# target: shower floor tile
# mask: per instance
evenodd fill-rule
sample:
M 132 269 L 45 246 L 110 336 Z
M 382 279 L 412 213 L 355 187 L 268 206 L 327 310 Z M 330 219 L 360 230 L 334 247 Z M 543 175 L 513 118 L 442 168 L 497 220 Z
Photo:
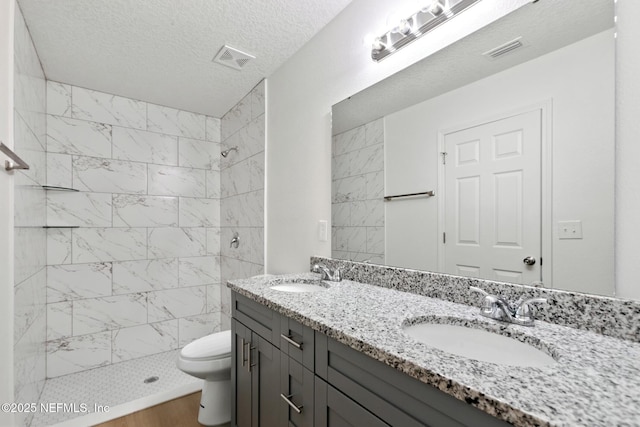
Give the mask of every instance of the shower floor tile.
M 179 350 L 158 354 L 46 380 L 37 411 L 30 427 L 44 427 L 70 420 L 96 411 L 95 405 L 107 406 L 111 408 L 143 398 L 170 392 L 179 388 L 201 385 L 203 381 L 179 371 L 175 363 Z M 158 377 L 157 381 L 149 383 L 143 381 L 154 376 Z M 49 413 L 41 410 L 42 404 L 51 409 Z M 66 404 L 67 408 L 60 406 L 55 404 Z

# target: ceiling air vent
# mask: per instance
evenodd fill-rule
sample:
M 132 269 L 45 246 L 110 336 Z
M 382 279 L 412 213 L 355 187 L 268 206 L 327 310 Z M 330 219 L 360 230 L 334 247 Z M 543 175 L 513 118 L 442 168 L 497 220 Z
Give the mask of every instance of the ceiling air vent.
M 499 58 L 507 54 L 528 45 L 521 37 L 515 39 L 501 45 L 488 51 L 481 54 L 490 60 L 494 60 Z
M 216 55 L 212 61 L 238 70 L 241 70 L 251 59 L 255 59 L 255 56 L 249 54 L 241 51 L 230 46 L 224 45 Z

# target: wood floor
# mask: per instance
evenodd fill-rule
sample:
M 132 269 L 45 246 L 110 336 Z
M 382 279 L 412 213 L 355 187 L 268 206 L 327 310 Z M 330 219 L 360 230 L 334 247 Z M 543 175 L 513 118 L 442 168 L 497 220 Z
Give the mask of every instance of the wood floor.
M 94 427 L 202 427 L 197 421 L 201 392 L 197 392 L 186 396 L 163 403 L 131 414 L 126 416 L 97 425 Z

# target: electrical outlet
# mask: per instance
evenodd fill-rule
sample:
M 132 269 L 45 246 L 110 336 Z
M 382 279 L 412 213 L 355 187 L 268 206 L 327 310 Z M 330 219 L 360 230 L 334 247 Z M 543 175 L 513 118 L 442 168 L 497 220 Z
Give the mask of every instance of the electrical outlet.
M 319 220 L 318 223 L 318 240 L 324 242 L 328 241 L 328 221 L 326 220 Z
M 574 220 L 570 221 L 558 221 L 558 239 L 582 239 L 582 224 L 580 220 Z

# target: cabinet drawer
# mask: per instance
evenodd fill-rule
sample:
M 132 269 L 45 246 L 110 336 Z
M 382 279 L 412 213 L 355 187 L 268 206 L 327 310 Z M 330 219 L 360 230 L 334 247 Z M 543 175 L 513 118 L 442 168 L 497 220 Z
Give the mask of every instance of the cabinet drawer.
M 313 427 L 314 399 L 314 374 L 299 363 L 283 354 L 281 358 L 280 380 L 281 392 L 280 398 L 283 400 L 280 403 L 282 411 L 280 416 L 283 421 L 280 425 L 286 425 L 290 427 Z
M 314 371 L 315 343 L 314 331 L 310 328 L 292 319 L 281 315 L 280 339 L 280 348 L 283 353 L 288 354 L 291 358 L 304 366 L 309 370 Z
M 429 385 L 423 383 L 328 337 L 320 333 L 316 333 L 316 374 L 340 391 L 350 397 L 359 404 L 390 425 L 407 427 L 430 426 L 460 427 L 464 426 L 485 427 L 505 427 L 510 425 L 492 416 Z
M 336 389 L 319 378 L 315 376 L 315 427 L 358 427 L 362 426 L 373 427 L 389 427 L 389 425 Z
M 234 292 L 232 294 L 232 317 L 236 319 L 268 341 L 277 347 L 280 345 L 280 315 L 274 311 L 256 302 Z

